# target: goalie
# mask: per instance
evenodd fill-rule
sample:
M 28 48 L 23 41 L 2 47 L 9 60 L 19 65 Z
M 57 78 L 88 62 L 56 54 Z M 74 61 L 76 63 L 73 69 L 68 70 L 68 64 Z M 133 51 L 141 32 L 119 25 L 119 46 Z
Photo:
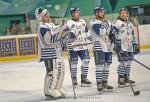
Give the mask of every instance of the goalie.
M 46 69 L 46 73 L 44 87 L 44 92 L 45 96 L 52 97 L 50 98 L 55 98 L 64 97 L 65 95 L 65 91 L 62 87 L 63 80 L 64 76 L 64 66 L 61 53 L 60 41 L 59 40 L 61 36 L 60 36 L 58 27 L 54 25 L 54 24 L 50 22 L 49 13 L 47 10 L 48 9 L 41 8 L 37 8 L 35 12 L 36 18 L 41 21 L 40 22 L 37 29 L 38 41 L 38 48 L 39 62 L 44 61 Z

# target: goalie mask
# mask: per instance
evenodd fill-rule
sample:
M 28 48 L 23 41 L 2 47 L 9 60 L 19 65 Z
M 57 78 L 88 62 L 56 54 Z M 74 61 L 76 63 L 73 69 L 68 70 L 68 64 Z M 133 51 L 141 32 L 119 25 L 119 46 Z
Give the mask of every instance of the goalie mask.
M 49 15 L 49 13 L 47 9 L 40 7 L 41 8 L 37 8 L 35 11 L 35 13 L 36 19 L 41 20 L 42 20 L 42 17 L 46 15 Z

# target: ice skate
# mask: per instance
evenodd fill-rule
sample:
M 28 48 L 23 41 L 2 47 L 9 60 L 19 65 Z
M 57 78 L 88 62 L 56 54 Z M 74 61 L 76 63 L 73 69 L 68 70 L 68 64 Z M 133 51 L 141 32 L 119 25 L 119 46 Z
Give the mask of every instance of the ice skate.
M 61 96 L 61 95 L 59 91 L 54 89 L 48 89 L 47 93 L 48 92 L 47 94 L 45 91 L 45 96 L 46 100 L 56 100 L 62 97 Z
M 97 91 L 101 92 L 99 93 L 102 94 L 103 90 L 102 82 L 97 82 Z
M 86 76 L 81 76 L 81 87 L 91 87 L 91 83 L 87 78 Z
M 124 81 L 124 78 L 118 78 L 118 88 L 124 88 L 126 85 Z
M 126 85 L 126 87 L 129 87 L 130 85 L 130 83 L 134 86 L 135 86 L 135 81 L 131 80 L 129 80 L 129 76 L 127 75 L 124 76 L 124 81 Z M 130 82 L 129 82 L 129 81 L 130 81 Z
M 65 98 L 66 96 L 66 90 L 63 88 L 58 89 L 59 93 L 60 91 L 61 97 L 61 98 Z
M 108 91 L 112 92 L 113 91 L 113 87 L 107 84 L 109 83 L 105 81 L 102 82 L 102 86 L 104 89 L 104 91 Z

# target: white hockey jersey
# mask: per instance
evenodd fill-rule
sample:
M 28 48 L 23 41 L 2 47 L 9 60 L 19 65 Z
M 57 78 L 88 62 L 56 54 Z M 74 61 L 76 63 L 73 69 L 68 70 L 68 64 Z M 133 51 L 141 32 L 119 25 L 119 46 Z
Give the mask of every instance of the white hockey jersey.
M 69 39 L 75 39 L 73 41 L 69 41 L 67 45 L 68 50 L 72 50 L 76 51 L 83 50 L 87 49 L 87 46 L 85 45 L 81 45 L 81 47 L 80 44 L 85 43 L 87 38 L 91 35 L 87 33 L 88 31 L 86 24 L 86 22 L 82 19 L 78 19 L 80 20 L 76 21 L 72 19 L 71 19 L 67 21 L 65 25 L 66 27 L 67 25 L 68 29 L 74 36 L 70 36 L 71 38 Z M 73 48 L 73 45 L 77 45 L 75 44 L 80 45 L 78 46 L 74 46 Z
M 113 32 L 115 31 L 115 40 L 120 40 L 121 42 L 121 48 L 123 51 L 132 52 L 133 52 L 133 44 L 136 44 L 137 43 L 134 36 L 134 27 L 131 22 L 127 21 L 123 21 L 119 19 L 115 20 L 112 24 L 113 28 L 114 31 Z
M 92 37 L 93 45 L 93 49 L 94 51 L 99 50 L 103 51 L 104 52 L 111 52 L 113 48 L 113 45 L 112 45 L 108 35 L 110 34 L 111 26 L 111 22 L 107 20 L 103 21 L 97 20 L 98 19 L 94 19 L 90 21 L 90 30 Z
M 57 47 L 59 46 L 59 40 L 58 42 L 59 36 L 58 31 L 58 27 L 56 26 L 52 23 L 45 23 L 41 22 L 41 24 L 40 22 L 37 30 L 38 40 L 38 49 L 39 61 L 42 61 L 46 59 L 55 59 L 61 56 L 61 47 Z

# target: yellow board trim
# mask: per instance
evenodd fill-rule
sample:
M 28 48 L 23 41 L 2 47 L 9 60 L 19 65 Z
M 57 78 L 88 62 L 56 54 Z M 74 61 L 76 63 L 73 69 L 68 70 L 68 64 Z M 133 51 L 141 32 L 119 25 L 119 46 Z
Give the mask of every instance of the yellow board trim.
M 7 57 L 0 57 L 0 61 L 11 61 L 20 60 L 24 60 L 29 59 L 38 58 L 38 55 L 34 54 L 35 55 L 31 55 L 17 56 L 13 56 L 9 57 L 11 56 Z
M 4 57 L 0 57 L 0 62 L 5 61 L 12 61 L 21 60 L 34 59 L 36 58 L 37 60 L 38 56 L 37 54 L 33 54 L 35 55 L 31 55 L 17 56 L 12 56 Z M 140 48 L 143 49 L 149 49 L 150 47 L 150 45 L 141 45 Z M 63 52 L 63 56 L 68 56 L 68 51 L 64 51 L 66 52 Z M 94 54 L 93 53 L 93 51 L 91 50 L 89 50 L 90 55 Z
M 17 56 L 12 56 L 4 57 L 0 57 L 0 62 L 5 61 L 12 61 L 21 60 L 34 59 L 36 58 L 37 60 L 38 56 L 37 54 L 33 54 L 35 55 L 31 55 Z M 64 51 L 66 52 L 63 52 L 63 56 L 68 56 L 68 51 Z M 93 51 L 92 53 L 92 50 L 89 50 L 90 55 L 92 55 Z
M 150 47 L 150 45 L 140 45 L 140 49 L 149 49 Z

